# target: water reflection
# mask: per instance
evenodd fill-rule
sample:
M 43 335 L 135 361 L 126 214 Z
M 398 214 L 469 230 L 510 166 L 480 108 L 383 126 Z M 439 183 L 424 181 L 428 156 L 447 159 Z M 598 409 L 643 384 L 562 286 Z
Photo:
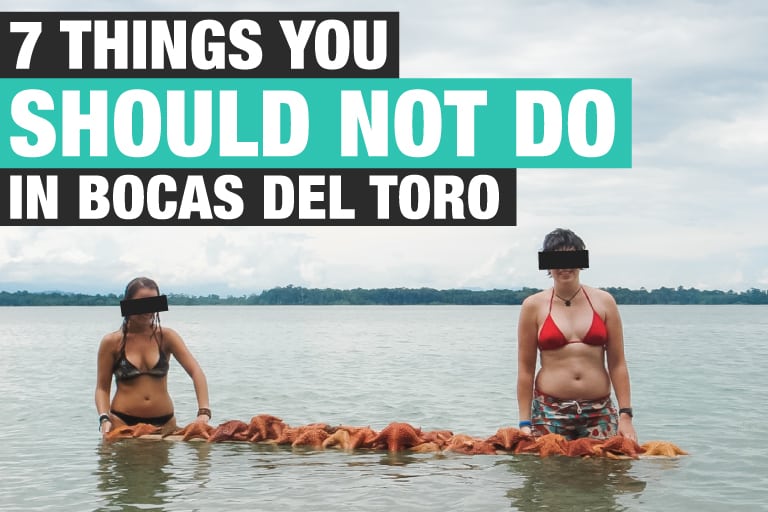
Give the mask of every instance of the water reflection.
M 510 471 L 522 477 L 522 485 L 507 492 L 514 508 L 525 512 L 545 510 L 579 510 L 623 511 L 628 509 L 617 501 L 618 496 L 628 494 L 642 494 L 647 483 L 629 474 L 632 464 L 629 460 L 584 459 L 561 457 L 540 458 L 536 457 L 517 457 L 513 460 L 503 462 L 509 466 Z
M 98 495 L 103 499 L 103 505 L 96 510 L 147 511 L 164 511 L 169 502 L 174 499 L 180 486 L 187 487 L 191 481 L 196 486 L 205 487 L 209 479 L 210 471 L 210 463 L 209 458 L 211 446 L 207 443 L 174 443 L 169 441 L 157 440 L 128 439 L 112 442 L 102 442 L 97 449 L 98 463 L 96 471 Z
M 107 502 L 105 509 L 138 510 L 163 510 L 166 503 L 171 475 L 169 464 L 170 443 L 162 441 L 134 440 L 130 439 L 113 442 L 102 442 L 99 448 L 99 459 L 97 472 L 99 477 L 98 486 L 99 493 Z

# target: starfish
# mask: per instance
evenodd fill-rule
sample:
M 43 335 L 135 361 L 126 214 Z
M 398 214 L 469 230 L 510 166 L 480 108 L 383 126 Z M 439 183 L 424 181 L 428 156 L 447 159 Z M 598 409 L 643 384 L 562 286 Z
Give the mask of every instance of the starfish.
M 567 441 L 565 447 L 566 456 L 572 457 L 597 456 L 602 455 L 599 447 L 603 442 L 600 440 L 589 438 L 578 438 L 578 439 Z
M 308 430 L 318 429 L 323 430 L 327 433 L 332 433 L 331 430 L 336 430 L 323 423 L 313 423 L 307 425 L 296 427 L 285 426 L 280 434 L 277 438 L 268 440 L 268 442 L 281 445 L 288 444 L 293 444 L 297 438 Z
M 133 427 L 131 426 L 124 425 L 112 429 L 104 436 L 108 440 L 112 440 L 124 438 L 128 438 L 133 437 Z
M 381 449 L 385 447 L 391 452 L 395 452 L 413 447 L 423 442 L 420 429 L 416 429 L 408 423 L 401 423 L 393 422 L 383 429 L 372 441 L 372 447 L 376 449 Z
M 360 448 L 370 448 L 374 439 L 376 438 L 377 434 L 369 425 L 364 427 L 340 427 L 347 430 L 350 434 L 350 441 L 353 449 Z
M 538 452 L 541 457 L 546 457 L 552 455 L 566 455 L 565 448 L 566 440 L 562 435 L 556 434 L 547 434 L 537 439 L 536 443 L 539 445 Z
M 187 441 L 191 439 L 208 439 L 211 433 L 215 428 L 203 422 L 195 421 L 182 428 L 175 431 L 172 435 L 181 435 L 183 441 Z
M 328 432 L 324 429 L 319 427 L 315 428 L 309 428 L 298 434 L 292 444 L 292 447 L 303 446 L 309 446 L 315 448 L 323 448 L 323 443 L 329 436 Z
M 376 437 L 376 433 L 369 427 L 339 426 L 334 433 L 329 436 L 323 443 L 323 448 L 337 446 L 341 449 L 346 450 L 351 450 L 370 447 L 372 440 Z
M 457 434 L 451 438 L 450 442 L 447 444 L 446 449 L 450 451 L 471 455 L 484 454 L 496 454 L 496 451 L 493 445 L 485 440 L 478 438 L 474 438 L 465 434 Z
M 415 446 L 411 448 L 411 451 L 418 453 L 438 452 L 442 450 L 442 447 L 438 443 L 434 442 L 425 442 Z
M 162 428 L 146 423 L 139 423 L 131 426 L 124 425 L 111 430 L 106 435 L 106 439 L 111 440 L 125 438 L 135 438 L 147 435 L 158 434 Z
M 423 432 L 421 436 L 425 443 L 434 443 L 439 449 L 443 449 L 448 443 L 453 436 L 453 432 L 446 430 L 437 430 L 435 431 Z
M 605 457 L 612 458 L 621 458 L 628 457 L 636 459 L 639 458 L 639 453 L 643 453 L 643 449 L 634 441 L 622 435 L 615 435 L 601 444 L 599 449 Z
M 650 441 L 641 445 L 645 455 L 656 455 L 670 457 L 675 457 L 678 455 L 687 455 L 688 453 L 672 443 L 665 441 Z
M 515 453 L 537 453 L 542 457 L 546 457 L 552 455 L 565 455 L 565 448 L 566 440 L 562 435 L 551 433 L 537 438 L 533 443 L 527 440 L 521 440 L 515 449 Z
M 280 435 L 276 439 L 272 440 L 267 441 L 271 443 L 282 444 L 292 444 L 299 432 L 299 427 L 289 427 L 284 428 Z
M 133 437 L 140 437 L 146 435 L 151 435 L 160 433 L 161 427 L 145 423 L 139 423 L 133 426 Z
M 511 427 L 497 429 L 497 432 L 486 440 L 498 449 L 502 449 L 508 451 L 513 451 L 519 442 L 524 439 L 533 440 L 533 436 L 523 433 L 521 430 Z
M 538 453 L 539 446 L 533 436 L 529 436 L 519 440 L 516 445 L 514 449 L 514 454 L 529 453 Z
M 247 424 L 239 420 L 229 420 L 217 426 L 210 434 L 208 438 L 208 442 L 216 442 L 232 440 L 235 441 L 243 441 L 247 440 L 247 434 L 249 427 Z
M 277 439 L 282 433 L 287 426 L 280 418 L 265 414 L 261 414 L 251 418 L 249 425 L 248 432 L 249 436 L 248 441 L 254 442 L 272 440 Z
M 352 450 L 350 439 L 350 435 L 348 431 L 340 429 L 333 434 L 328 437 L 323 441 L 322 446 L 324 448 L 332 447 L 337 446 L 343 450 Z

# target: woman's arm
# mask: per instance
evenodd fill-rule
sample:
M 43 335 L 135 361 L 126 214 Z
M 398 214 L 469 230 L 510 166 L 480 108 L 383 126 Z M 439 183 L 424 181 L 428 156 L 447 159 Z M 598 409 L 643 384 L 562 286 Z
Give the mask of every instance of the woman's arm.
M 523 301 L 520 312 L 518 324 L 518 363 L 517 388 L 518 416 L 520 421 L 531 420 L 531 416 L 534 380 L 538 347 L 537 346 L 537 327 L 535 302 L 531 296 Z M 522 431 L 531 434 L 531 427 L 522 427 Z
M 207 411 L 209 414 L 198 414 L 196 421 L 202 421 L 207 422 L 210 420 L 210 408 L 207 381 L 206 377 L 201 367 L 179 334 L 172 329 L 163 327 L 163 337 L 169 350 L 191 378 L 193 382 L 198 404 L 198 412 Z
M 623 328 L 617 305 L 614 298 L 605 291 L 607 298 L 606 303 L 606 324 L 609 335 L 607 347 L 607 362 L 608 370 L 618 404 L 619 409 L 631 408 L 631 392 L 629 374 L 625 358 L 623 334 Z M 619 416 L 619 433 L 636 441 L 637 437 L 630 415 L 622 412 Z
M 98 415 L 109 414 L 110 408 L 110 399 L 112 375 L 112 370 L 115 358 L 114 353 L 115 339 L 113 334 L 109 334 L 104 337 L 100 343 L 97 356 L 97 373 L 95 395 L 95 403 Z M 110 421 L 105 421 L 100 423 L 102 433 L 105 434 L 110 430 L 112 425 Z

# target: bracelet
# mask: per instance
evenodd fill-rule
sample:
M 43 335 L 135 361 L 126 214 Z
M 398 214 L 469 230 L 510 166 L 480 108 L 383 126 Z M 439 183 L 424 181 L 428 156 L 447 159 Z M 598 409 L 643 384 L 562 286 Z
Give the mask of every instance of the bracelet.
M 620 408 L 619 411 L 619 415 L 623 414 L 627 414 L 630 418 L 633 418 L 633 410 L 630 406 L 629 408 Z
M 212 417 L 211 410 L 208 408 L 199 408 L 197 412 L 197 416 L 203 415 L 207 415 L 210 420 Z
M 529 420 L 524 420 L 519 422 L 519 428 L 530 427 L 528 428 L 532 427 L 532 422 Z
M 99 416 L 99 430 L 101 430 L 102 426 L 105 421 L 110 421 L 111 423 L 111 419 L 109 415 L 105 413 Z

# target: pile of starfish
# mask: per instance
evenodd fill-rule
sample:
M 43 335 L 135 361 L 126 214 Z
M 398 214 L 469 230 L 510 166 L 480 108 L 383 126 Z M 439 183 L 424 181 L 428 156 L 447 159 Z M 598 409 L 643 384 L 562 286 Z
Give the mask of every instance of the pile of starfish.
M 193 422 L 182 428 L 166 431 L 159 427 L 142 423 L 136 425 L 118 427 L 107 433 L 106 440 L 113 440 L 127 438 L 163 438 L 188 441 L 195 439 L 213 443 L 227 441 L 268 443 L 315 449 L 335 448 L 345 450 L 358 450 L 367 449 L 397 452 L 408 450 L 416 453 L 449 451 L 469 455 L 492 454 L 533 454 L 545 457 L 556 455 L 575 457 L 601 457 L 617 459 L 635 459 L 645 456 L 675 457 L 688 454 L 670 441 L 650 441 L 641 445 L 626 437 L 619 435 L 603 440 L 584 438 L 569 441 L 557 433 L 534 437 L 512 427 L 501 428 L 493 435 L 487 438 L 479 438 L 444 430 L 424 431 L 404 422 L 393 422 L 378 432 L 367 426 L 333 426 L 323 423 L 315 423 L 294 427 L 288 425 L 279 418 L 268 414 L 253 416 L 248 423 L 238 420 L 226 421 L 215 427 L 201 422 Z

